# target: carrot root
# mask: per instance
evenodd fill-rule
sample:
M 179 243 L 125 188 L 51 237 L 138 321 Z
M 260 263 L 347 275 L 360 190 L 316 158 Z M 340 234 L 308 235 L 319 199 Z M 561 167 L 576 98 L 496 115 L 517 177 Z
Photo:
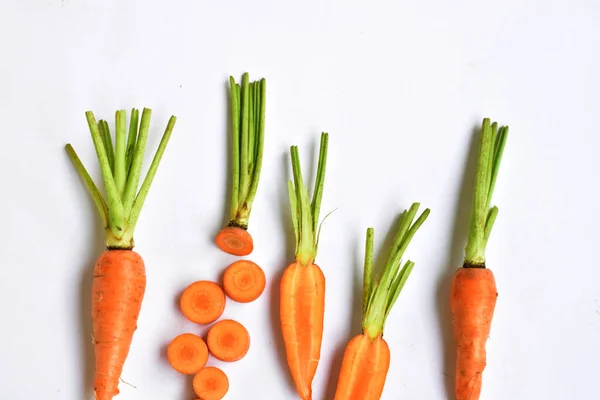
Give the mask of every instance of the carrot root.
M 95 266 L 92 290 L 93 295 L 92 304 L 92 315 L 95 358 L 95 371 L 94 388 L 97 400 L 110 400 L 119 393 L 118 385 L 124 363 L 128 355 L 134 333 L 137 328 L 137 323 L 146 287 L 146 279 L 144 262 L 139 254 L 131 250 L 106 250 L 99 257 Z
M 484 268 L 461 268 L 456 271 L 452 283 L 450 304 L 453 317 L 453 327 L 457 353 L 456 364 L 456 400 L 479 400 L 482 384 L 482 374 L 486 366 L 486 344 L 491 328 L 491 324 L 498 295 L 494 276 L 491 270 Z
M 280 319 L 288 364 L 299 395 L 302 399 L 307 400 L 312 399 L 312 384 L 319 362 L 323 330 L 325 289 L 325 278 L 320 268 L 315 264 L 304 266 L 299 263 L 295 263 L 288 266 L 283 275 L 280 286 L 281 290 L 280 299 Z

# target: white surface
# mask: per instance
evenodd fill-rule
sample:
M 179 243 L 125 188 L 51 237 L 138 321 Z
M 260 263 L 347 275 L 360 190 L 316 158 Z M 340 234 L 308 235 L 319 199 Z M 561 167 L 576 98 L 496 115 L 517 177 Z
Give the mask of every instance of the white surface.
M 92 265 L 102 247 L 102 232 L 92 203 L 62 148 L 71 141 L 95 178 L 100 178 L 83 112 L 91 108 L 99 118 L 113 118 L 116 108 L 153 108 L 147 162 L 171 113 L 179 116 L 176 128 L 142 213 L 136 233 L 137 248 L 147 263 L 148 285 L 137 332 L 122 377 L 120 399 L 192 399 L 190 380 L 173 372 L 164 359 L 164 345 L 178 333 L 205 331 L 184 320 L 175 306 L 179 292 L 195 279 L 216 279 L 232 258 L 217 251 L 212 238 L 223 222 L 227 175 L 226 86 L 229 74 L 239 78 L 244 71 L 268 80 L 267 130 L 263 174 L 250 224 L 257 248 L 251 258 L 264 267 L 270 281 L 267 293 L 255 303 L 242 306 L 229 302 L 224 316 L 241 320 L 252 333 L 252 348 L 244 360 L 224 367 L 232 382 L 228 399 L 295 399 L 283 358 L 276 313 L 269 304 L 277 299 L 277 277 L 292 258 L 286 180 L 289 176 L 288 145 L 299 144 L 304 171 L 314 171 L 319 132 L 330 131 L 330 153 L 322 211 L 340 207 L 324 225 L 318 261 L 328 278 L 326 317 L 322 358 L 314 385 L 315 399 L 332 399 L 342 348 L 358 330 L 358 289 L 365 228 L 375 226 L 378 246 L 396 215 L 415 200 L 432 209 L 431 215 L 406 252 L 417 264 L 387 323 L 386 333 L 393 355 L 383 399 L 446 399 L 454 377 L 447 302 L 450 272 L 460 265 L 471 190 L 462 191 L 465 164 L 470 185 L 474 167 L 467 160 L 474 127 L 486 116 L 512 127 L 493 202 L 501 208 L 488 249 L 488 264 L 495 271 L 500 295 L 488 347 L 489 355 L 482 399 L 590 399 L 599 397 L 597 378 L 600 367 L 600 275 L 595 248 L 600 241 L 597 113 L 600 108 L 599 3 L 591 1 L 439 1 L 315 1 L 293 6 L 289 2 L 261 1 L 222 2 L 38 0 L 1 3 L 0 10 L 1 49 L 0 80 L 2 243 L 0 389 L 3 399 L 87 400 L 92 375 L 89 310 Z

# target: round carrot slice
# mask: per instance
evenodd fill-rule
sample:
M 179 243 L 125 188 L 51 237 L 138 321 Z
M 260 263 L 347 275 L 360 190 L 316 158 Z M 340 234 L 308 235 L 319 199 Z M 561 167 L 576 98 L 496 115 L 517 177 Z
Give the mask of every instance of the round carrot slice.
M 167 357 L 169 362 L 174 369 L 183 374 L 194 374 L 201 370 L 206 365 L 208 358 L 208 349 L 206 344 L 202 338 L 190 333 L 184 333 L 174 338 L 169 345 L 167 351 Z
M 208 281 L 197 281 L 188 286 L 184 291 L 181 297 L 180 306 L 182 313 L 191 321 L 200 324 L 207 324 L 216 321 L 222 314 L 224 310 L 226 301 L 225 294 L 219 285 L 214 282 Z
M 264 290 L 266 285 L 266 278 L 263 270 L 258 265 L 251 261 L 247 260 L 240 260 L 231 264 L 225 271 L 223 281 L 223 286 L 226 293 L 229 297 L 235 301 L 243 303 L 251 302 L 260 297 Z
M 249 232 L 245 229 L 234 226 L 230 226 L 222 229 L 216 236 L 216 243 L 219 248 L 226 253 L 238 256 L 245 256 L 249 254 L 253 251 L 253 239 Z
M 209 329 L 207 337 L 207 343 L 210 353 L 216 358 L 222 361 L 230 362 L 237 361 L 244 357 L 249 350 L 250 342 L 250 337 L 248 332 L 244 326 L 238 322 L 230 319 L 226 319 L 218 322 Z
M 225 396 L 229 389 L 229 381 L 227 375 L 220 369 L 216 367 L 207 367 L 200 370 L 193 378 L 193 387 L 196 394 L 202 400 L 220 400 Z

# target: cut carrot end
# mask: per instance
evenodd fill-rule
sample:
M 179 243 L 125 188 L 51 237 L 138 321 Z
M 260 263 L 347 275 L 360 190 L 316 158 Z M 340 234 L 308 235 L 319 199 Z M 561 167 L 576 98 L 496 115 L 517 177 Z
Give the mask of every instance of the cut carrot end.
M 229 226 L 222 229 L 217 235 L 215 240 L 218 247 L 223 251 L 229 254 L 239 256 L 245 256 L 250 254 L 253 250 L 253 239 L 249 232 L 245 229 L 234 226 Z
M 214 357 L 222 361 L 229 362 L 237 361 L 243 358 L 248 352 L 250 344 L 250 337 L 248 332 L 244 326 L 238 322 L 230 319 L 218 321 L 210 329 L 207 336 L 207 345 L 210 352 Z
M 206 344 L 202 338 L 190 333 L 185 333 L 174 338 L 168 346 L 167 355 L 168 361 L 175 370 L 183 374 L 194 374 L 201 370 L 206 364 L 208 360 L 208 349 Z
M 181 297 L 180 306 L 182 313 L 191 321 L 200 324 L 208 324 L 217 320 L 222 314 L 225 308 L 226 300 L 224 292 L 218 284 L 210 281 L 197 281 L 188 286 L 184 291 Z
M 246 303 L 251 302 L 259 298 L 263 292 L 266 286 L 266 277 L 264 272 L 258 265 L 251 261 L 247 260 L 239 260 L 228 266 L 224 274 L 223 283 L 223 287 L 227 296 L 237 302 Z
M 200 397 L 201 400 L 220 400 L 225 396 L 229 389 L 229 381 L 227 375 L 220 369 L 216 367 L 207 367 L 202 369 L 194 376 L 193 383 L 193 388 L 196 395 Z

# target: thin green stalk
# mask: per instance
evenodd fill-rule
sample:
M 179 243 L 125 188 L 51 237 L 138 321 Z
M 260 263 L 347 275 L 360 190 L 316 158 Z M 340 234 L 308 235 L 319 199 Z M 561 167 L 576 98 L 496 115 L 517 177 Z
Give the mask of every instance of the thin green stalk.
M 255 148 L 255 140 L 257 135 L 255 121 L 255 97 L 254 93 L 255 89 L 255 85 L 252 81 L 249 85 L 249 93 L 248 100 L 249 98 L 248 111 L 248 144 L 247 148 L 248 154 L 248 172 L 247 170 L 248 178 L 248 186 L 250 186 L 252 178 L 252 174 L 254 169 L 254 161 L 255 156 L 254 152 Z
M 328 134 L 324 132 L 321 136 L 318 165 L 317 170 L 316 183 L 311 204 L 313 219 L 313 230 L 316 231 L 320 212 L 320 208 L 323 192 L 324 181 L 328 148 Z
M 248 193 L 245 200 L 245 204 L 249 215 L 257 190 L 262 166 L 264 143 L 266 108 L 266 80 L 263 78 L 256 84 L 258 87 L 256 91 L 261 94 L 258 97 L 258 102 L 255 104 L 258 111 L 258 118 L 256 122 L 257 126 L 256 133 L 257 133 L 254 163 L 254 169 L 252 173 L 252 179 Z
M 288 182 L 288 191 L 292 216 L 293 227 L 295 236 L 296 249 L 299 245 L 298 217 L 299 212 L 298 208 L 297 195 L 295 191 L 294 184 L 290 179 Z
M 241 153 L 240 166 L 240 205 L 246 197 L 248 190 L 248 184 L 249 180 L 248 167 L 249 117 L 249 104 L 250 100 L 249 91 L 249 80 L 248 75 L 246 72 L 242 78 L 242 84 L 241 95 L 242 99 L 241 110 L 242 115 L 240 149 Z
M 486 117 L 482 123 L 480 147 L 472 214 L 467 244 L 465 248 L 465 267 L 485 267 L 485 251 L 492 227 L 498 212 L 496 207 L 490 209 L 491 201 L 501 160 L 508 133 L 508 127 L 498 127 L 497 123 L 490 124 L 490 120 Z
M 116 141 L 115 160 L 114 177 L 118 192 L 122 196 L 124 191 L 126 182 L 126 114 L 125 110 L 120 110 L 115 113 L 116 129 Z
M 114 173 L 114 150 L 111 137 L 110 130 L 108 123 L 104 120 L 100 120 L 98 123 L 98 127 L 102 140 L 107 157 L 112 173 Z
M 108 218 L 109 210 L 99 190 L 93 181 L 83 164 L 73 148 L 71 144 L 66 144 L 66 150 L 68 155 L 74 166 L 82 179 L 100 214 L 104 227 L 108 228 Z
M 232 133 L 231 138 L 232 152 L 231 157 L 232 178 L 231 201 L 230 220 L 235 221 L 239 204 L 240 180 L 240 100 L 240 86 L 236 84 L 234 78 L 230 76 L 231 100 Z
M 136 197 L 140 178 L 144 154 L 148 135 L 151 116 L 151 109 L 144 108 L 142 112 L 141 122 L 133 156 L 131 168 L 128 176 L 123 198 L 123 202 L 125 214 L 129 215 Z
M 137 196 L 129 217 L 129 224 L 133 230 L 136 225 L 139 215 L 157 170 L 161 159 L 171 136 L 176 121 L 176 117 L 172 116 L 169 121 L 158 148 Z
M 130 120 L 129 131 L 127 142 L 126 157 L 126 174 L 129 175 L 130 170 L 137 139 L 139 119 L 139 112 L 137 109 L 133 108 L 131 112 L 131 116 Z
M 367 312 L 370 295 L 372 291 L 373 286 L 372 282 L 373 270 L 373 252 L 374 232 L 374 228 L 368 228 L 367 230 L 365 258 L 364 262 L 363 283 L 363 318 L 365 317 Z

